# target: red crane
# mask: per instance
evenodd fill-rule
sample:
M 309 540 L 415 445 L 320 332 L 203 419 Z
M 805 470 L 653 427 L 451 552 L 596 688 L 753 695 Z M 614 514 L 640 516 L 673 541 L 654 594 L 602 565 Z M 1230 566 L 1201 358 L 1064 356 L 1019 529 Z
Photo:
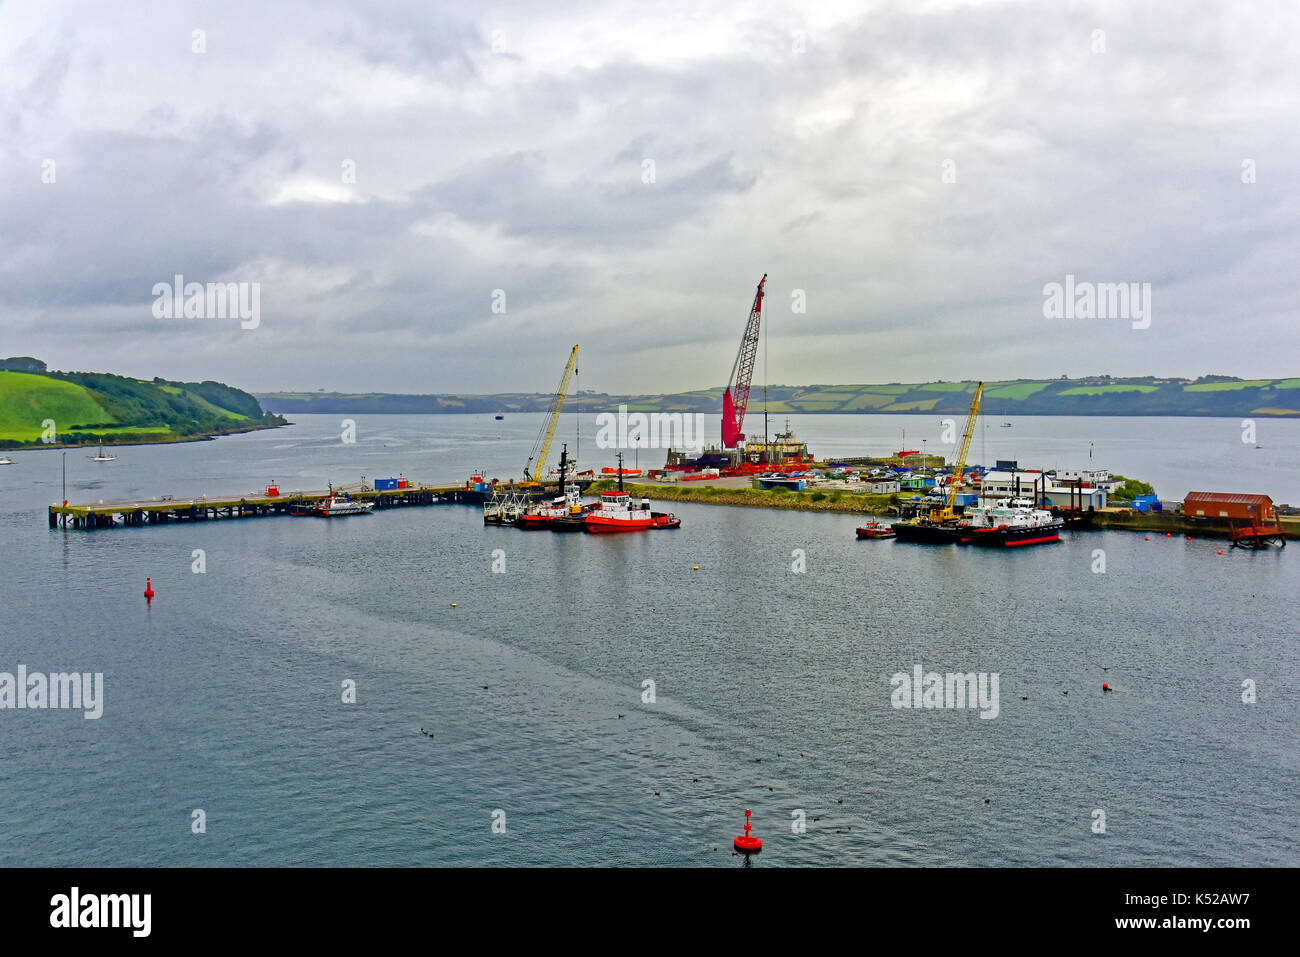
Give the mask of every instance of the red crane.
M 746 327 L 724 397 L 721 430 L 723 447 L 729 449 L 735 448 L 746 439 L 742 429 L 747 407 L 759 338 L 764 287 L 767 276 L 765 273 L 759 283 Z

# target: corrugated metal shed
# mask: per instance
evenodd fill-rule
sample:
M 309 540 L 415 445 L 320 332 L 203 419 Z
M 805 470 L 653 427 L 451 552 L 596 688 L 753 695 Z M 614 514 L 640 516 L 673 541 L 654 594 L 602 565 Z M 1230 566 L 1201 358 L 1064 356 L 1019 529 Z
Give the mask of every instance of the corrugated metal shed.
M 1183 513 L 1190 516 L 1223 517 L 1233 519 L 1260 519 L 1269 520 L 1274 518 L 1273 502 L 1269 496 L 1260 494 L 1208 492 L 1189 492 L 1184 498 Z

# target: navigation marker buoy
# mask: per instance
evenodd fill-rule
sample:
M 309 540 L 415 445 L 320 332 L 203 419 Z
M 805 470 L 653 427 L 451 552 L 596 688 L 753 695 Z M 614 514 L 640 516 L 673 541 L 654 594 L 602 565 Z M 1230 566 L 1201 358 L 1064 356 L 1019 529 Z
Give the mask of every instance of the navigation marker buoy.
M 745 834 L 735 838 L 732 845 L 736 851 L 746 854 L 762 852 L 762 843 L 760 839 L 750 836 L 751 825 L 749 819 L 752 812 L 748 808 L 745 812 L 746 820 L 744 827 Z
M 696 566 L 693 566 L 693 570 L 699 570 L 699 566 L 698 565 L 694 565 Z
M 146 584 L 146 588 L 143 594 L 146 599 L 147 604 L 151 602 L 155 594 L 151 586 L 151 578 L 147 577 Z

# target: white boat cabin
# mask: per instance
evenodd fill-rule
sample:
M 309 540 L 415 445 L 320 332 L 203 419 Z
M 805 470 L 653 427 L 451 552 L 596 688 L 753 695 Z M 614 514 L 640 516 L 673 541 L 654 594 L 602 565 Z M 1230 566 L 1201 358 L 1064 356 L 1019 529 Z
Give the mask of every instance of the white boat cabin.
M 600 502 L 599 511 L 602 516 L 624 519 L 637 520 L 648 520 L 651 516 L 651 504 L 649 498 L 644 498 L 634 502 L 628 492 L 615 490 L 602 493 Z

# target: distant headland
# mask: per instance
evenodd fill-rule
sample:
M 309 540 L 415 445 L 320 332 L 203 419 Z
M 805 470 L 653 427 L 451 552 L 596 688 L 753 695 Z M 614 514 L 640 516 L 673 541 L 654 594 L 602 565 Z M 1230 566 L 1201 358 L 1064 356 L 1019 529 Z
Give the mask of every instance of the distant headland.
M 1195 379 L 1167 377 L 1113 377 L 1104 375 L 1079 378 L 986 381 L 982 407 L 987 415 L 1142 416 L 1300 416 L 1300 378 L 1246 380 L 1211 374 Z M 816 413 L 965 414 L 975 385 L 973 381 L 791 386 L 769 386 L 766 410 L 773 414 Z M 265 409 L 281 414 L 306 413 L 518 413 L 547 411 L 554 396 L 544 393 L 452 394 L 352 394 L 320 391 L 256 393 Z M 623 404 L 631 411 L 720 413 L 723 387 L 659 395 L 618 395 L 585 391 L 566 406 L 565 412 L 612 410 Z M 756 388 L 749 413 L 763 411 L 762 397 Z

